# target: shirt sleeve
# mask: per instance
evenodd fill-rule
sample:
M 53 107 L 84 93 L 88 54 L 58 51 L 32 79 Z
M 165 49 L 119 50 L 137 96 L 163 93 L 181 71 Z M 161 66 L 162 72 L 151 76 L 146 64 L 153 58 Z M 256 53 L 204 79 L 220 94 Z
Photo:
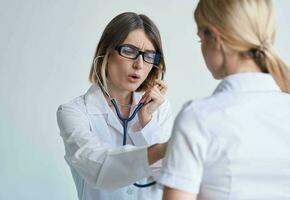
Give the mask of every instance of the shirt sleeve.
M 58 124 L 60 129 L 60 133 L 64 142 L 66 153 L 65 158 L 69 165 L 75 169 L 82 178 L 92 187 L 110 191 L 129 185 L 139 180 L 150 176 L 152 173 L 148 163 L 147 147 L 145 146 L 138 147 L 127 145 L 112 149 L 108 144 L 102 142 L 90 129 L 89 121 L 87 117 L 84 113 L 73 106 L 69 105 L 63 105 L 58 108 L 57 115 Z
M 203 165 L 207 153 L 208 141 L 208 136 L 205 130 L 202 126 L 199 119 L 196 114 L 191 104 L 184 106 L 184 107 L 177 117 L 174 124 L 172 136 L 169 142 L 161 173 L 161 175 L 158 180 L 160 184 L 166 186 L 184 191 L 195 194 L 198 194 L 200 186 L 202 179 L 203 169 Z
M 172 113 L 170 104 L 168 100 L 167 100 L 159 107 L 158 112 L 154 113 L 154 115 L 152 119 L 145 127 L 141 129 L 140 127 L 136 131 L 129 133 L 129 135 L 135 145 L 152 145 L 154 144 L 167 142 L 170 137 L 172 129 L 173 123 Z

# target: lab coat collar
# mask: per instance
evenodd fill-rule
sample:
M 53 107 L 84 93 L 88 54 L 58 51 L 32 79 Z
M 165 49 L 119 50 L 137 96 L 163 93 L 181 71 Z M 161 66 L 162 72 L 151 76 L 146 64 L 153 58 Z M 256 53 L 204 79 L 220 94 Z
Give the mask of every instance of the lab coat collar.
M 109 106 L 101 89 L 97 84 L 93 84 L 89 89 L 85 95 L 84 94 L 85 103 L 88 114 L 94 115 L 101 114 L 106 115 L 106 120 L 108 124 L 109 125 L 117 130 L 121 133 L 123 128 L 121 124 L 116 115 Z M 138 103 L 142 97 L 142 93 L 133 92 L 133 105 Z M 137 116 L 129 123 L 135 123 L 137 120 Z M 131 109 L 131 113 L 132 115 L 132 111 Z
M 86 107 L 88 114 L 105 114 L 109 112 L 107 102 L 104 96 L 102 91 L 98 85 L 97 84 L 93 84 L 89 89 L 84 96 L 84 99 Z
M 278 91 L 282 92 L 271 75 L 266 73 L 239 73 L 237 74 L 229 75 L 222 80 L 215 90 L 213 94 L 214 94 L 226 91 L 248 92 L 255 92 Z
M 107 113 L 111 110 L 100 87 L 96 84 L 93 84 L 89 89 L 85 95 L 84 97 L 85 99 L 85 103 L 89 114 L 103 114 Z M 133 92 L 133 105 L 137 105 L 139 102 L 143 94 L 144 93 L 137 92 Z

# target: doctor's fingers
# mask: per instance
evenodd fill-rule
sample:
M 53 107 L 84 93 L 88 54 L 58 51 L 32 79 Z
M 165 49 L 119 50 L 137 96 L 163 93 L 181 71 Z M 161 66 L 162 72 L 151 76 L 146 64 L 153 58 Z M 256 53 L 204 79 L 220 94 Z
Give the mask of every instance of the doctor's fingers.
M 160 105 L 161 104 L 165 101 L 165 99 L 161 92 L 160 93 L 159 89 L 155 88 L 157 89 L 153 89 L 148 92 L 145 96 L 144 98 L 145 103 L 149 103 L 150 101 L 154 101 L 156 103 Z
M 156 85 L 146 91 L 143 95 L 141 99 L 140 100 L 141 103 L 145 103 L 148 98 L 149 95 L 152 90 L 156 90 L 155 91 L 160 89 L 156 88 L 159 86 Z
M 165 83 L 164 81 L 157 79 L 156 78 L 155 83 L 157 86 L 158 84 L 158 88 L 163 95 L 165 95 L 166 91 L 167 91 L 168 87 Z

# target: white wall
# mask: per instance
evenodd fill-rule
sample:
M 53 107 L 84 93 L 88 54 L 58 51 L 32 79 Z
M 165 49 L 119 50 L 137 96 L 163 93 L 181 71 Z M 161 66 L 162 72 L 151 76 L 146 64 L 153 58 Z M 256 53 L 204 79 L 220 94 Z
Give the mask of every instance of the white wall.
M 192 16 L 192 11 L 197 1 L 185 0 L 146 0 L 141 1 L 129 0 L 118 1 L 114 0 L 60 0 L 56 1 L 50 0 L 0 0 L 0 135 L 0 199 L 14 200 L 19 199 L 26 200 L 77 199 L 73 182 L 68 168 L 63 158 L 64 150 L 57 126 L 55 113 L 58 105 L 84 93 L 90 85 L 87 78 L 95 47 L 106 24 L 116 15 L 125 11 L 132 11 L 146 14 L 155 21 L 159 28 L 162 36 L 168 72 L 166 79 L 169 87 L 168 96 L 172 103 L 174 115 L 176 115 L 182 104 L 189 99 L 207 96 L 212 92 L 217 83 L 212 79 L 203 62 Z M 278 19 L 278 32 L 276 46 L 284 59 L 289 63 L 290 59 L 290 49 L 289 40 L 290 30 L 288 25 L 290 0 L 275 1 Z

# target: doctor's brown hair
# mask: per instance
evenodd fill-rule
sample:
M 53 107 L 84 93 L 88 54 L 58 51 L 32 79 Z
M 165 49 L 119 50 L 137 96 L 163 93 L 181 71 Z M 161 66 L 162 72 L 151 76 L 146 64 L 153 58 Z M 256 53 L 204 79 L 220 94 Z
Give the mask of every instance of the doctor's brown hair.
M 111 51 L 113 51 L 115 47 L 123 42 L 127 37 L 129 33 L 137 29 L 142 29 L 146 35 L 152 43 L 156 51 L 161 54 L 160 64 L 158 66 L 165 74 L 166 68 L 163 56 L 163 51 L 162 47 L 160 34 L 158 29 L 151 19 L 149 19 L 146 15 L 133 13 L 134 12 L 126 12 L 119 15 L 112 19 L 106 27 L 101 37 L 99 42 L 95 53 L 93 62 L 90 70 L 89 79 L 91 83 L 97 83 L 98 81 L 95 73 L 94 66 L 94 60 L 98 57 L 96 61 L 96 71 L 99 77 L 102 84 L 107 88 L 106 79 L 106 73 L 107 63 L 108 57 Z M 137 89 L 137 91 L 144 91 L 149 88 L 153 84 L 154 80 L 160 76 L 161 71 L 157 68 L 153 67 L 145 80 Z M 163 72 L 161 75 L 163 80 Z
M 273 46 L 275 36 L 276 28 L 272 2 L 271 0 L 200 0 L 194 13 L 195 20 L 200 31 L 210 31 L 211 27 L 217 29 L 221 35 L 224 47 L 239 52 L 241 56 L 247 56 L 253 59 L 263 72 L 270 73 L 273 77 L 280 88 L 284 92 L 290 93 L 290 73 L 286 64 L 280 59 Z

